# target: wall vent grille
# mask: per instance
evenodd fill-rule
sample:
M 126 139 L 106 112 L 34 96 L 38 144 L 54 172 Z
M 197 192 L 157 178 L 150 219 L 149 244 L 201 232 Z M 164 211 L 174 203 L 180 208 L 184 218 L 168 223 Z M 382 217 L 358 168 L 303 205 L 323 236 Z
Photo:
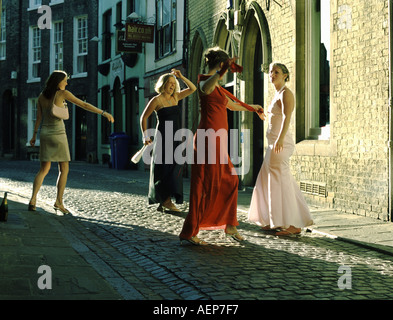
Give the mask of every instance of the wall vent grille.
M 301 181 L 300 183 L 300 187 L 301 191 L 305 193 L 310 194 L 316 195 L 322 197 L 326 197 L 327 195 L 327 193 L 326 184 L 324 183 L 309 181 Z

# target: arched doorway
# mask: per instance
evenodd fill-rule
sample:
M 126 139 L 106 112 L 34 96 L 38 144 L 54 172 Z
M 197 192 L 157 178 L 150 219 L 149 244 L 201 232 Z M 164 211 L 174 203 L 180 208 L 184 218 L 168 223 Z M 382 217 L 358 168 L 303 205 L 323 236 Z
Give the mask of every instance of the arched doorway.
M 241 114 L 236 111 L 227 110 L 228 130 L 228 148 L 229 154 L 233 163 L 237 168 L 240 163 L 241 157 L 239 147 L 241 145 L 240 130 L 239 132 Z M 230 57 L 236 56 L 237 50 L 237 43 L 234 38 L 232 31 L 228 31 L 226 22 L 227 16 L 224 12 L 220 18 L 217 25 L 214 36 L 213 43 L 227 52 Z M 223 79 L 222 84 L 224 88 L 236 96 L 237 94 L 236 78 L 232 72 L 227 72 Z M 243 183 L 242 179 L 239 179 L 239 189 L 243 189 Z
M 11 92 L 12 91 L 8 90 L 4 92 L 2 99 L 2 136 L 3 134 L 2 141 L 3 149 L 2 151 L 3 155 L 8 154 L 16 155 L 15 154 L 15 122 L 16 117 L 15 112 L 16 108 L 15 107 L 15 102 Z
M 245 16 L 245 21 L 240 46 L 240 61 L 244 68 L 248 72 L 243 72 L 244 90 L 244 97 L 245 101 L 251 102 L 262 105 L 266 108 L 267 104 L 266 89 L 268 82 L 268 67 L 271 61 L 271 49 L 270 34 L 265 16 L 261 8 L 256 2 L 252 2 Z M 245 122 L 251 130 L 250 152 L 251 160 L 249 173 L 244 179 L 246 185 L 254 185 L 261 166 L 263 161 L 264 151 L 264 124 L 257 115 L 249 114 L 245 114 Z
M 87 158 L 87 134 L 88 130 L 87 119 L 87 111 L 82 108 L 76 107 L 74 108 L 75 116 L 75 160 L 80 161 L 85 161 Z M 86 101 L 86 96 L 78 96 L 79 99 Z
M 123 106 L 122 102 L 121 85 L 120 80 L 117 76 L 116 78 L 113 87 L 114 110 L 114 121 L 115 119 L 114 126 L 114 132 L 122 132 L 123 130 Z
M 190 80 L 195 84 L 197 84 L 199 74 L 203 74 L 205 72 L 204 67 L 204 53 L 207 48 L 207 44 L 206 39 L 202 31 L 198 30 L 195 34 L 192 43 L 191 47 Z M 194 133 L 198 125 L 200 119 L 199 104 L 199 99 L 198 94 L 194 94 L 189 97 L 189 103 L 188 107 L 191 107 L 186 114 L 187 116 L 186 122 L 190 128 Z
M 226 25 L 226 14 L 223 14 L 220 19 L 217 25 L 214 38 L 214 45 L 218 46 L 227 52 L 230 57 L 235 56 L 235 47 L 233 44 L 232 34 L 227 30 Z M 234 88 L 235 84 L 234 79 L 234 74 L 231 72 L 227 72 L 223 79 L 223 85 L 226 89 L 232 93 L 234 92 Z M 234 125 L 232 120 L 229 124 L 229 128 Z

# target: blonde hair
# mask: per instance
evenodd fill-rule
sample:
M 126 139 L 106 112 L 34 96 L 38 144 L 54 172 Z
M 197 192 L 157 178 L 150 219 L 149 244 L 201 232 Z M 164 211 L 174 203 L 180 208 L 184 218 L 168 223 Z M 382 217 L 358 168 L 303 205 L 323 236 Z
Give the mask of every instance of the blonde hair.
M 290 80 L 290 76 L 288 68 L 283 64 L 278 62 L 272 62 L 269 67 L 269 69 L 271 69 L 276 66 L 277 67 L 279 67 L 282 71 L 284 75 L 287 75 L 286 79 L 285 77 L 285 82 L 291 81 Z
M 174 92 L 175 93 L 181 92 L 180 91 L 180 86 L 178 81 L 174 75 L 170 73 L 167 73 L 160 76 L 156 84 L 154 89 L 158 94 L 162 93 L 166 84 L 170 77 L 173 77 L 175 80 L 176 86 Z

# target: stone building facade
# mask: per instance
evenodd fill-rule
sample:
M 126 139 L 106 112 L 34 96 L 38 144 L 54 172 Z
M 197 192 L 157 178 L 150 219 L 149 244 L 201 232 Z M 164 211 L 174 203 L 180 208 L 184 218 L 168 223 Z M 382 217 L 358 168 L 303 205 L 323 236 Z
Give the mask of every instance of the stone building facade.
M 59 63 L 59 57 L 55 51 L 62 47 L 62 68 L 73 75 L 69 88 L 73 93 L 102 108 L 107 107 L 119 117 L 115 127 L 106 127 L 92 114 L 72 107 L 70 120 L 66 125 L 73 159 L 96 158 L 101 162 L 103 153 L 109 152 L 109 134 L 113 131 L 123 130 L 134 138 L 135 149 L 140 145 L 137 119 L 141 111 L 153 92 L 149 89 L 159 75 L 173 67 L 180 67 L 195 84 L 199 73 L 203 73 L 203 53 L 209 47 L 218 46 L 239 57 L 238 62 L 245 68 L 242 74 L 228 75 L 224 82 L 225 87 L 245 102 L 268 106 L 274 94 L 268 75 L 268 66 L 273 61 L 279 61 L 287 65 L 291 74 L 289 86 L 296 96 L 296 107 L 290 128 L 296 140 L 296 150 L 291 159 L 292 171 L 310 205 L 329 207 L 356 214 L 392 221 L 393 186 L 392 171 L 392 61 L 391 57 L 392 31 L 392 0 L 220 0 L 202 1 L 198 0 L 176 1 L 172 0 L 148 1 L 127 0 L 117 1 L 36 0 L 16 1 L 2 0 L 2 30 L 0 42 L 0 156 L 26 158 L 31 150 L 27 147 L 32 131 L 35 103 L 47 77 Z M 158 29 L 157 2 L 172 9 L 170 25 L 177 30 L 169 51 L 155 43 L 146 45 L 136 61 L 125 60 L 116 53 L 115 28 L 133 12 L 156 25 L 156 32 L 165 32 L 164 24 Z M 240 186 L 252 188 L 264 157 L 266 126 L 253 113 L 228 111 L 229 128 L 234 130 L 230 140 L 240 146 L 237 150 Z M 193 94 L 186 100 L 187 112 L 182 115 L 183 123 L 190 129 L 195 130 L 199 116 L 197 95 Z M 83 58 L 83 52 L 76 52 L 75 28 L 79 22 L 82 27 L 87 22 L 87 39 L 97 38 L 99 42 L 87 41 L 88 59 Z M 39 5 L 48 5 L 52 10 L 52 30 L 41 30 L 40 36 L 36 30 Z M 35 41 L 40 41 L 40 56 L 34 57 Z M 109 41 L 112 54 L 106 57 Z M 87 71 L 78 72 L 78 60 L 82 69 Z M 105 20 L 109 26 L 107 31 L 103 24 Z M 108 9 L 114 13 L 109 19 Z
M 71 76 L 67 87 L 74 95 L 95 105 L 97 104 L 97 52 L 96 43 L 88 41 L 96 35 L 98 12 L 98 1 L 81 2 L 76 0 L 34 0 L 18 1 L 2 0 L 3 27 L 1 42 L 2 54 L 0 58 L 0 122 L 1 126 L 0 135 L 0 156 L 4 157 L 24 159 L 38 159 L 38 147 L 31 148 L 28 143 L 33 134 L 37 104 L 37 99 L 42 90 L 49 75 L 56 69 L 61 69 L 65 71 Z M 97 139 L 97 116 L 78 107 L 69 105 L 70 119 L 65 122 L 72 160 L 85 160 L 96 161 Z M 36 143 L 39 145 L 39 135 Z
M 0 132 L 0 154 L 12 157 L 17 154 L 16 146 L 18 138 L 17 134 L 18 130 L 17 126 L 18 122 L 16 108 L 17 102 L 16 97 L 18 93 L 17 76 L 17 71 L 16 67 L 21 59 L 17 53 L 21 51 L 20 42 L 7 40 L 10 39 L 19 39 L 21 33 L 20 24 L 16 23 L 11 24 L 7 21 L 18 21 L 19 17 L 19 2 L 6 1 L 4 0 L 0 8 L 1 20 L 0 49 L 0 122 L 2 129 Z
M 239 56 L 239 63 L 244 66 L 244 73 L 225 80 L 226 85 L 240 98 L 249 103 L 258 103 L 267 107 L 275 93 L 269 81 L 267 68 L 272 61 L 279 61 L 287 65 L 291 74 L 291 79 L 288 85 L 296 96 L 296 107 L 290 128 L 296 139 L 296 150 L 291 159 L 292 170 L 309 204 L 334 208 L 356 214 L 387 220 L 391 220 L 391 189 L 390 164 L 391 153 L 390 142 L 390 102 L 389 90 L 391 86 L 389 44 L 391 33 L 390 21 L 391 1 L 319 0 L 238 0 L 230 1 L 222 0 L 208 1 L 188 0 L 190 62 L 189 73 L 192 80 L 196 82 L 197 74 L 203 71 L 202 59 L 204 50 L 217 45 L 227 50 L 230 54 Z M 243 186 L 252 187 L 261 164 L 266 146 L 265 135 L 266 128 L 249 112 L 228 115 L 230 128 L 239 128 L 239 142 L 242 161 L 250 160 L 250 169 L 239 176 Z M 189 127 L 198 115 L 195 111 L 199 100 L 194 96 L 189 105 Z M 244 144 L 242 131 L 250 131 L 250 144 Z
M 99 107 L 110 112 L 114 117 L 115 121 L 112 125 L 104 118 L 99 119 L 97 138 L 98 136 L 97 154 L 99 163 L 110 163 L 115 168 L 114 160 L 115 156 L 112 152 L 111 143 L 111 135 L 123 133 L 129 138 L 128 149 L 123 151 L 133 154 L 137 151 L 141 142 L 139 124 L 139 116 L 144 105 L 143 91 L 143 81 L 145 57 L 142 53 L 144 44 L 140 44 L 140 48 L 123 48 L 126 23 L 135 21 L 130 19 L 133 13 L 141 20 L 146 10 L 146 1 L 124 0 L 99 0 L 98 5 L 98 22 L 95 40 L 98 57 L 98 89 L 97 98 Z

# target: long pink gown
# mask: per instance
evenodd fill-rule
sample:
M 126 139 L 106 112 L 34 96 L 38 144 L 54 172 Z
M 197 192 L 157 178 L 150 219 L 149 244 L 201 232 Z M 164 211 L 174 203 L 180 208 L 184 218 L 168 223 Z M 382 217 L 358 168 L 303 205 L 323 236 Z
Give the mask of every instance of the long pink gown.
M 283 118 L 283 112 L 276 97 L 268 108 L 268 128 L 266 136 L 268 141 L 268 146 L 265 157 L 254 188 L 248 215 L 248 220 L 262 226 L 266 226 L 270 225 L 270 228 L 287 228 L 292 225 L 297 228 L 301 228 L 314 224 L 309 209 L 300 189 L 290 171 L 289 160 L 294 151 L 295 146 L 293 138 L 288 131 L 285 136 L 283 150 L 278 154 L 274 152 L 273 146 L 281 130 Z

